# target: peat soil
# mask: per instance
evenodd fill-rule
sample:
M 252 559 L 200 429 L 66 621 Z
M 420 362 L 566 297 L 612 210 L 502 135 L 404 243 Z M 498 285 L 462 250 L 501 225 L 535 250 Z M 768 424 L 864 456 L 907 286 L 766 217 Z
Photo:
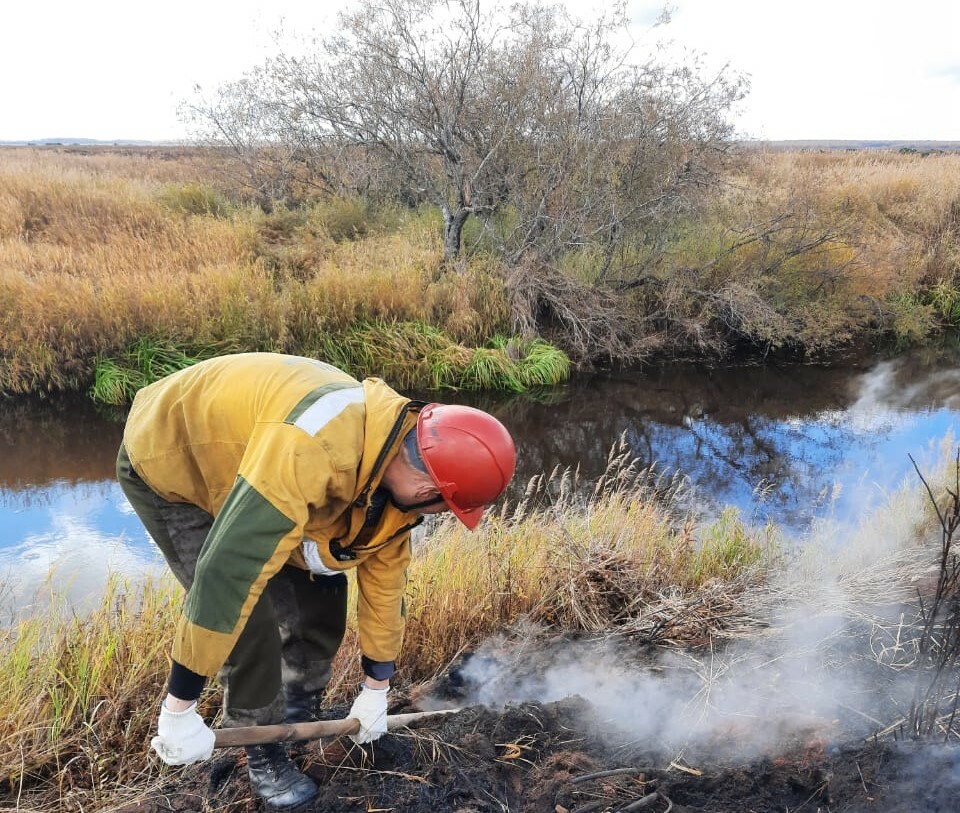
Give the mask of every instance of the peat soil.
M 321 792 L 315 801 L 297 810 L 336 813 L 606 813 L 620 811 L 732 813 L 872 811 L 876 813 L 960 811 L 960 749 L 926 742 L 868 739 L 833 745 L 812 733 L 805 741 L 784 743 L 780 754 L 741 761 L 727 755 L 722 761 L 690 752 L 680 757 L 649 752 L 642 742 L 615 741 L 599 726 L 588 702 L 576 697 L 550 703 L 526 703 L 499 709 L 473 707 L 421 721 L 417 728 L 391 733 L 370 746 L 356 747 L 348 738 L 298 747 L 293 752 L 300 767 L 317 781 Z M 177 770 L 162 790 L 122 809 L 122 813 L 183 813 L 187 811 L 253 812 L 266 809 L 250 793 L 242 749 L 229 749 L 203 765 Z M 724 752 L 736 751 L 733 734 Z

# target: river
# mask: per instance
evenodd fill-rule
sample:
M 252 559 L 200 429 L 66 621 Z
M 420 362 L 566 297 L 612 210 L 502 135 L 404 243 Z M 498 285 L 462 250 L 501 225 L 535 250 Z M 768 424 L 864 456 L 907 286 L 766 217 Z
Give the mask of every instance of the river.
M 731 504 L 752 522 L 776 521 L 790 538 L 801 540 L 815 518 L 828 517 L 852 523 L 906 479 L 916 478 L 910 458 L 932 466 L 944 439 L 953 438 L 960 422 L 960 351 L 954 348 L 913 352 L 885 359 L 874 356 L 848 358 L 842 366 L 786 365 L 735 367 L 688 365 L 580 376 L 566 386 L 531 396 L 473 396 L 463 393 L 443 394 L 437 400 L 470 404 L 494 411 L 517 439 L 519 463 L 511 497 L 515 500 L 530 477 L 562 467 L 578 467 L 583 481 L 595 479 L 604 469 L 609 451 L 623 436 L 641 463 L 688 477 L 693 506 L 706 517 Z M 47 595 L 51 583 L 64 600 L 76 606 L 97 598 L 109 573 L 120 573 L 135 581 L 162 570 L 162 562 L 113 479 L 114 456 L 122 434 L 122 415 L 102 413 L 85 399 L 45 401 L 0 401 L 0 616 L 8 618 Z

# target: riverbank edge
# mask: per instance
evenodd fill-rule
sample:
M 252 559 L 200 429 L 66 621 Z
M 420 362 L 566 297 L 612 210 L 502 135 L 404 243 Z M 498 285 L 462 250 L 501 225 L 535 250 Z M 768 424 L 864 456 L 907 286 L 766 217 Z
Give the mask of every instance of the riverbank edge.
M 894 358 L 910 349 L 937 351 L 960 347 L 960 331 L 943 330 L 907 347 L 883 333 L 865 334 L 827 352 L 810 353 L 800 348 L 761 349 L 740 344 L 730 346 L 729 353 L 652 354 L 642 361 L 620 361 L 612 359 L 592 364 L 574 364 L 566 353 L 544 340 L 527 341 L 495 337 L 483 348 L 465 348 L 450 341 L 450 347 L 459 347 L 460 367 L 445 366 L 439 375 L 430 368 L 430 357 L 399 357 L 374 367 L 357 359 L 345 345 L 337 350 L 337 337 L 330 337 L 327 353 L 308 349 L 292 353 L 333 363 L 359 379 L 376 375 L 399 389 L 425 393 L 462 390 L 495 394 L 517 394 L 546 391 L 601 372 L 651 372 L 677 365 L 714 369 L 774 366 L 819 366 L 831 368 Z M 98 406 L 123 408 L 130 404 L 137 389 L 175 371 L 212 356 L 240 352 L 284 352 L 231 345 L 219 348 L 169 342 L 146 336 L 120 356 L 102 356 L 94 360 L 92 380 L 72 388 L 38 388 L 28 392 L 0 391 L 0 400 L 42 403 L 60 399 L 86 398 Z M 486 379 L 480 379 L 470 366 L 484 363 Z

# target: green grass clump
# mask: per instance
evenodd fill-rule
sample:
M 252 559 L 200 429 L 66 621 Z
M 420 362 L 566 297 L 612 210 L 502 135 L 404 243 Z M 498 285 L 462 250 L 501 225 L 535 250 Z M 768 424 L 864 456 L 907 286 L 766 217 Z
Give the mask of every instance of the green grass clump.
M 570 360 L 564 353 L 546 342 L 536 340 L 531 342 L 496 337 L 489 347 L 475 349 L 465 369 L 458 377 L 460 389 L 483 390 L 489 389 L 522 392 L 541 386 L 553 386 L 568 379 L 570 371 Z
M 489 347 L 470 348 L 454 341 L 437 329 L 418 322 L 374 322 L 360 325 L 341 334 L 326 337 L 317 355 L 359 377 L 375 375 L 402 389 L 433 389 L 502 390 L 520 392 L 538 387 L 563 383 L 570 375 L 570 360 L 563 352 L 543 341 L 528 341 L 498 337 L 492 340 Z
M 399 389 L 435 389 L 502 390 L 520 392 L 561 383 L 569 377 L 570 362 L 566 355 L 546 342 L 496 338 L 491 347 L 469 348 L 453 341 L 440 331 L 425 324 L 410 322 L 393 324 L 376 323 L 364 324 L 343 333 L 323 337 L 320 349 L 305 354 L 324 360 L 360 378 L 376 375 Z M 174 372 L 221 353 L 260 349 L 254 345 L 181 345 L 149 336 L 139 340 L 121 354 L 97 358 L 90 396 L 99 403 L 118 407 L 130 403 L 140 388 Z
M 736 508 L 728 506 L 722 510 L 718 518 L 702 527 L 698 543 L 693 552 L 690 565 L 693 578 L 706 580 L 714 578 L 730 579 L 754 567 L 769 559 L 771 552 L 777 548 L 778 531 L 772 524 L 759 531 L 747 525 Z M 758 544 L 758 537 L 765 540 L 763 544 Z
M 960 287 L 948 280 L 941 279 L 929 290 L 928 299 L 935 312 L 946 325 L 950 327 L 960 326 Z
M 89 394 L 96 402 L 113 406 L 120 406 L 130 403 L 139 389 L 161 378 L 192 365 L 204 359 L 214 357 L 221 348 L 180 348 L 162 340 L 147 337 L 139 340 L 118 358 L 101 358 L 97 360 L 94 373 L 94 383 Z

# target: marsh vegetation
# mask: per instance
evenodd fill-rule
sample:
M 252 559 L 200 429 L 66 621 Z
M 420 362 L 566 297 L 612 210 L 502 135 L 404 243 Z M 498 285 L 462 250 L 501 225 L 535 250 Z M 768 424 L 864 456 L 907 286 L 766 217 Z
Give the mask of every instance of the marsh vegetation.
M 0 152 L 0 391 L 9 394 L 93 390 L 100 399 L 121 404 L 146 379 L 211 353 L 263 349 L 323 356 L 359 375 L 379 374 L 405 387 L 527 388 L 556 383 L 578 368 L 641 361 L 770 353 L 822 359 L 854 342 L 888 340 L 903 346 L 925 342 L 960 322 L 960 154 L 746 152 L 738 156 L 705 207 L 656 236 L 655 245 L 624 247 L 607 263 L 588 246 L 572 248 L 548 263 L 507 264 L 466 227 L 470 249 L 454 263 L 444 260 L 440 214 L 435 208 L 312 195 L 267 212 L 247 200 L 223 169 L 224 155 L 203 150 L 117 152 L 22 148 Z
M 408 622 L 397 687 L 403 692 L 438 675 L 463 651 L 499 631 L 523 623 L 557 631 L 597 634 L 616 632 L 646 643 L 700 642 L 736 621 L 737 595 L 759 581 L 778 555 L 774 528 L 755 530 L 731 516 L 699 529 L 683 521 L 674 508 L 683 481 L 640 468 L 623 447 L 612 453 L 609 469 L 595 486 L 587 514 L 570 471 L 531 482 L 526 499 L 471 534 L 447 521 L 435 529 L 410 573 Z M 54 601 L 1 632 L 2 688 L 0 695 L 0 798 L 28 800 L 22 810 L 100 810 L 141 789 L 160 776 L 159 763 L 144 759 L 143 747 L 151 728 L 167 662 L 170 635 L 183 597 L 172 581 L 151 581 L 132 589 L 119 577 L 113 580 L 92 612 L 80 616 Z M 359 645 L 353 627 L 337 657 L 326 701 L 332 706 L 347 700 L 359 678 Z M 202 699 L 207 713 L 215 717 L 220 690 L 213 686 Z
M 764 712 L 764 727 L 795 749 L 777 763 L 790 776 L 834 758 L 804 738 L 843 736 L 819 707 L 832 681 L 858 682 L 871 675 L 870 718 L 886 737 L 905 723 L 897 704 L 913 680 L 926 719 L 940 737 L 956 738 L 949 716 L 956 692 L 944 692 L 943 678 L 955 665 L 944 645 L 955 638 L 951 602 L 930 580 L 950 556 L 946 523 L 956 523 L 956 460 L 949 458 L 923 483 L 903 488 L 864 522 L 837 559 L 811 549 L 799 557 L 789 552 L 777 526 L 751 527 L 732 511 L 698 524 L 682 509 L 685 480 L 643 467 L 621 446 L 613 448 L 606 473 L 584 491 L 572 470 L 532 479 L 522 501 L 505 507 L 471 535 L 450 521 L 438 523 L 420 547 L 409 575 L 407 628 L 394 702 L 413 704 L 463 687 L 465 655 L 475 654 L 480 670 L 503 672 L 487 690 L 536 678 L 555 656 L 570 675 L 607 669 L 612 646 L 619 666 L 604 677 L 585 675 L 586 683 L 636 681 L 635 691 L 649 691 L 658 678 L 666 683 L 667 718 L 690 703 L 690 737 L 713 705 L 722 709 L 729 680 L 759 680 L 767 693 L 772 677 L 806 686 L 811 677 L 796 668 L 814 669 L 824 686 Z M 23 616 L 1 635 L 0 798 L 20 812 L 188 809 L 215 797 L 225 810 L 243 810 L 252 803 L 244 781 L 232 777 L 234 758 L 227 753 L 212 767 L 189 768 L 179 780 L 145 752 L 165 674 L 170 635 L 181 607 L 182 591 L 167 579 L 132 587 L 117 576 L 91 612 L 80 615 L 55 601 Z M 496 786 L 495 766 L 536 774 L 560 769 L 547 754 L 570 747 L 571 725 L 594 750 L 565 768 L 575 773 L 620 764 L 626 752 L 581 701 L 571 718 L 560 707 L 509 706 L 502 714 L 478 705 L 445 728 L 486 731 L 505 756 L 464 750 L 441 732 L 406 735 L 368 764 L 333 744 L 309 752 L 306 764 L 322 772 L 334 796 L 356 781 L 369 793 L 396 794 L 416 811 L 417 772 L 427 771 L 443 793 L 442 765 L 470 765 Z M 355 623 L 352 619 L 324 702 L 330 715 L 341 715 L 360 675 Z M 801 609 L 814 635 L 822 635 L 824 623 L 837 629 L 828 636 L 800 642 L 798 618 L 784 627 L 774 618 Z M 630 746 L 636 759 L 662 761 L 653 735 Z M 220 696 L 214 683 L 201 699 L 204 712 L 216 723 Z M 745 720 L 735 737 L 749 762 L 752 737 Z M 728 736 L 728 717 L 706 730 L 711 738 Z M 529 787 L 532 799 L 547 799 L 561 787 Z M 695 691 L 670 675 L 682 661 Z M 821 773 L 814 769 L 807 792 L 825 792 Z M 403 760 L 404 775 L 379 766 L 383 759 Z M 879 764 L 869 774 L 876 789 L 886 786 Z M 652 714 L 645 701 L 623 715 Z M 807 647 L 819 651 L 824 663 L 814 668 Z M 690 755 L 718 753 L 702 741 Z M 713 770 L 733 771 L 730 753 Z M 616 785 L 606 794 L 630 794 L 630 787 Z M 706 779 L 681 792 L 703 793 Z M 503 740 L 504 726 L 516 728 L 514 740 Z M 677 658 L 664 675 L 658 661 Z M 336 810 L 353 810 L 348 798 Z M 878 540 L 877 531 L 897 529 Z M 934 703 L 928 688 L 940 688 Z M 383 781 L 399 775 L 397 787 Z

